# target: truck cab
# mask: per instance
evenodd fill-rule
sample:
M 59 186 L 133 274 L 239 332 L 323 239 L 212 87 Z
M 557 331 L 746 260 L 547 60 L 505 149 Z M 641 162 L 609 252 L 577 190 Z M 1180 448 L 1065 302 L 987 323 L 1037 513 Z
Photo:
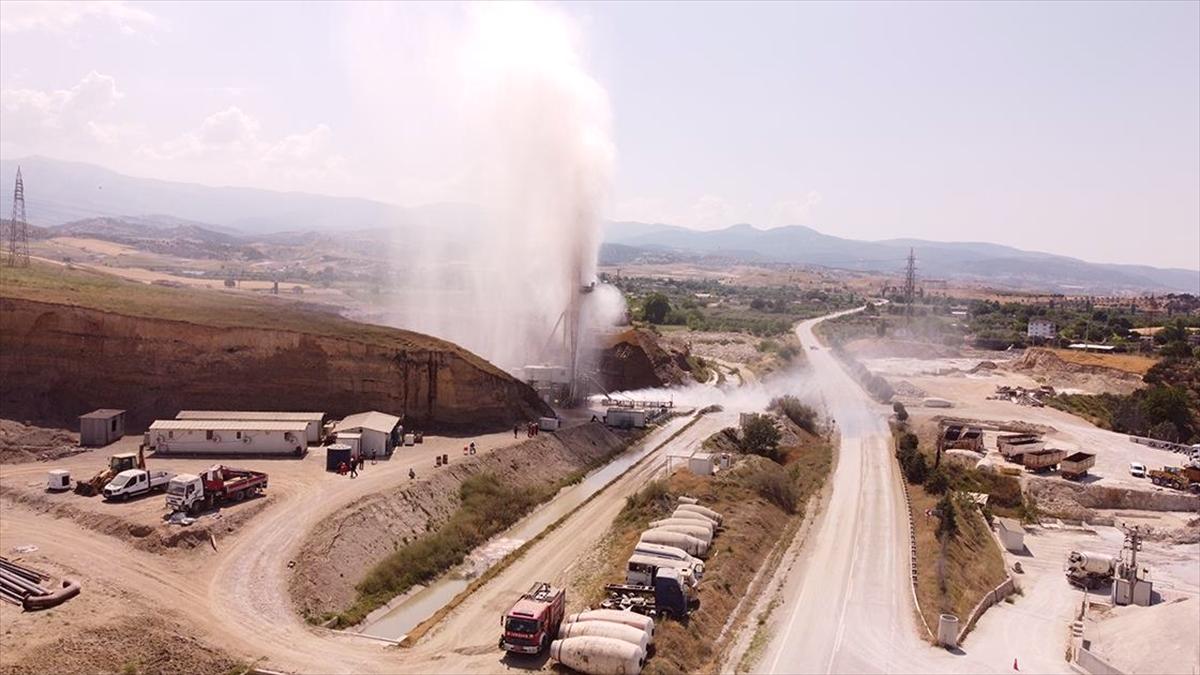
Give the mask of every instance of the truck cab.
M 626 573 L 626 584 L 646 586 L 653 586 L 656 578 L 664 568 L 678 570 L 680 578 L 688 585 L 694 587 L 698 584 L 698 579 L 689 561 L 641 554 L 636 552 L 628 559 Z
M 660 616 L 680 619 L 686 616 L 697 602 L 696 598 L 680 570 L 672 568 L 661 568 L 656 576 L 653 584 L 655 611 Z
M 193 474 L 180 474 L 171 479 L 167 487 L 166 502 L 168 508 L 172 511 L 191 511 L 204 500 L 204 488 L 202 479 L 198 476 Z
M 514 604 L 501 620 L 503 630 L 500 640 L 500 647 L 509 652 L 525 654 L 537 654 L 549 648 L 551 641 L 555 639 L 565 614 L 565 591 L 544 582 L 538 582 Z

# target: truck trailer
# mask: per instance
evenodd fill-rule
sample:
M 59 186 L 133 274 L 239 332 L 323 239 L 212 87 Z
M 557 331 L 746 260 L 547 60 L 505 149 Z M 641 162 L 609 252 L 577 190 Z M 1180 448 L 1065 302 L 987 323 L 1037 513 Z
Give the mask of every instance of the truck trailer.
M 221 465 L 214 465 L 200 475 L 180 474 L 171 479 L 167 488 L 166 505 L 172 512 L 185 511 L 192 515 L 228 502 L 239 502 L 246 498 L 258 495 L 268 487 L 268 474 L 261 472 L 234 468 Z

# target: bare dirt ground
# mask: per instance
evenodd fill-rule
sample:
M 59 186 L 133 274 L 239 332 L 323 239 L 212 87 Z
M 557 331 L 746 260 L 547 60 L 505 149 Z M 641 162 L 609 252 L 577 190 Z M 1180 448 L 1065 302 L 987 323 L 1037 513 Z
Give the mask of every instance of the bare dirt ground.
M 28 628 L 3 635 L 0 667 L 28 672 L 53 634 L 61 635 L 60 649 L 92 649 L 83 635 L 95 611 L 79 599 L 110 592 L 116 603 L 109 601 L 112 617 L 179 611 L 184 633 L 194 638 L 207 655 L 221 651 L 228 654 L 216 660 L 250 661 L 273 656 L 293 670 L 316 672 L 388 671 L 390 661 L 377 645 L 365 657 L 375 665 L 361 667 L 349 656 L 362 650 L 348 645 L 340 654 L 336 644 L 361 645 L 365 642 L 305 626 L 295 614 L 286 591 L 288 565 L 306 532 L 327 514 L 390 485 L 409 480 L 408 469 L 415 468 L 419 480 L 433 472 L 435 455 L 461 453 L 462 443 L 474 440 L 482 453 L 514 442 L 510 432 L 463 439 L 427 436 L 425 444 L 399 449 L 390 461 L 367 466 L 357 480 L 325 472 L 323 452 L 312 452 L 303 460 L 238 460 L 233 464 L 269 472 L 271 480 L 266 499 L 247 502 L 222 510 L 224 514 L 263 509 L 237 527 L 215 532 L 216 552 L 210 544 L 185 551 L 177 547 L 140 547 L 135 532 L 145 528 L 170 532 L 183 528 L 161 524 L 164 497 L 157 495 L 123 504 L 107 504 L 96 498 L 43 493 L 47 468 L 69 468 L 75 476 L 89 476 L 103 465 L 109 454 L 135 447 L 140 438 L 128 437 L 116 445 L 59 462 L 0 466 L 0 550 L 8 552 L 19 546 L 36 545 L 40 559 L 77 573 L 83 584 L 82 596 L 53 610 L 21 615 Z M 177 472 L 194 471 L 212 464 L 211 460 L 182 459 L 158 460 L 151 457 L 149 466 Z M 133 655 L 139 649 L 141 630 L 111 636 L 116 646 Z M 205 656 L 172 651 L 165 663 L 186 663 L 195 655 L 195 667 L 176 668 L 172 672 L 204 670 Z M 37 511 L 30 500 L 39 497 L 70 509 Z M 98 522 L 109 523 L 112 517 L 126 523 L 125 531 L 92 529 Z M 295 653 L 294 644 L 317 642 L 310 653 Z M 187 646 L 169 640 L 170 649 Z M 215 522 L 238 519 L 226 514 Z M 86 658 L 86 654 L 72 653 L 71 658 Z
M 1009 602 L 998 603 L 986 612 L 966 641 L 966 648 L 973 652 L 982 651 L 1017 660 L 1022 672 L 1051 673 L 1072 673 L 1064 657 L 1070 633 L 1070 624 L 1075 619 L 1085 594 L 1092 602 L 1109 603 L 1107 588 L 1086 592 L 1067 584 L 1062 567 L 1071 550 L 1119 554 L 1123 540 L 1123 532 L 1113 527 L 1086 529 L 1051 526 L 1028 528 L 1025 538 L 1027 552 L 1015 554 L 1004 551 L 1007 566 L 1020 561 L 1024 574 L 1013 574 L 1022 593 Z M 1189 599 L 1195 608 L 1200 586 L 1200 545 L 1182 545 L 1145 542 L 1138 564 L 1150 567 L 1156 591 L 1162 594 L 1164 603 L 1179 598 Z M 1169 648 L 1173 646 L 1160 633 L 1169 625 L 1158 622 L 1161 613 L 1156 608 L 1129 607 L 1121 611 L 1140 612 L 1147 622 L 1122 636 L 1127 652 L 1153 652 L 1161 645 Z M 1199 644 L 1200 626 L 1193 618 L 1190 632 L 1193 646 Z M 1124 672 L 1169 672 L 1151 669 Z M 1193 659 L 1192 667 L 1200 663 Z M 1174 672 L 1194 672 L 1187 669 Z
M 0 419 L 0 464 L 45 461 L 63 458 L 86 451 L 78 446 L 78 435 L 61 429 L 53 429 L 23 424 L 12 420 Z

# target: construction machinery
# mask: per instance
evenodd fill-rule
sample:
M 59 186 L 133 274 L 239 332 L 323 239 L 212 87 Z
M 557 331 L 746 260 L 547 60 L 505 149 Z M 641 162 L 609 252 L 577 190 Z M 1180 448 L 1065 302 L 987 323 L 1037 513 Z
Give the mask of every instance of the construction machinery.
M 1150 471 L 1149 476 L 1153 484 L 1178 490 L 1200 493 L 1200 466 L 1190 464 L 1183 467 L 1164 467 L 1160 469 Z
M 636 612 L 647 616 L 682 619 L 699 603 L 682 569 L 659 567 L 651 585 L 631 584 L 610 584 L 605 587 L 609 596 L 600 603 L 602 608 Z
M 501 623 L 503 630 L 499 643 L 500 648 L 509 652 L 525 654 L 538 654 L 549 648 L 550 644 L 557 636 L 565 614 L 565 589 L 552 587 L 548 582 L 537 582 L 503 615 Z
M 145 470 L 146 466 L 143 449 L 139 448 L 136 453 L 118 453 L 110 456 L 108 467 L 100 471 L 86 481 L 77 481 L 74 492 L 83 496 L 93 496 L 100 493 L 103 488 L 121 472 L 134 469 Z
M 1091 589 L 1112 580 L 1117 570 L 1117 561 L 1113 556 L 1105 554 L 1085 551 L 1070 551 L 1065 568 L 1068 581 L 1074 585 L 1087 589 Z
M 268 487 L 268 474 L 261 472 L 234 468 L 221 465 L 214 465 L 200 475 L 180 474 L 171 479 L 167 487 L 166 506 L 173 512 L 185 511 L 192 515 L 227 502 L 239 502 L 248 497 L 255 496 Z

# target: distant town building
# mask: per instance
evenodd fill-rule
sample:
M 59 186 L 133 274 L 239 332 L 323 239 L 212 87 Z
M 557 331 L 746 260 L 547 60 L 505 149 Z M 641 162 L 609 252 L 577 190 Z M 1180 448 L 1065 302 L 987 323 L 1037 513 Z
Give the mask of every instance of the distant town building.
M 1045 319 L 1036 318 L 1029 321 L 1027 327 L 1027 336 L 1031 338 L 1052 339 L 1056 337 L 1056 325 L 1052 322 Z

